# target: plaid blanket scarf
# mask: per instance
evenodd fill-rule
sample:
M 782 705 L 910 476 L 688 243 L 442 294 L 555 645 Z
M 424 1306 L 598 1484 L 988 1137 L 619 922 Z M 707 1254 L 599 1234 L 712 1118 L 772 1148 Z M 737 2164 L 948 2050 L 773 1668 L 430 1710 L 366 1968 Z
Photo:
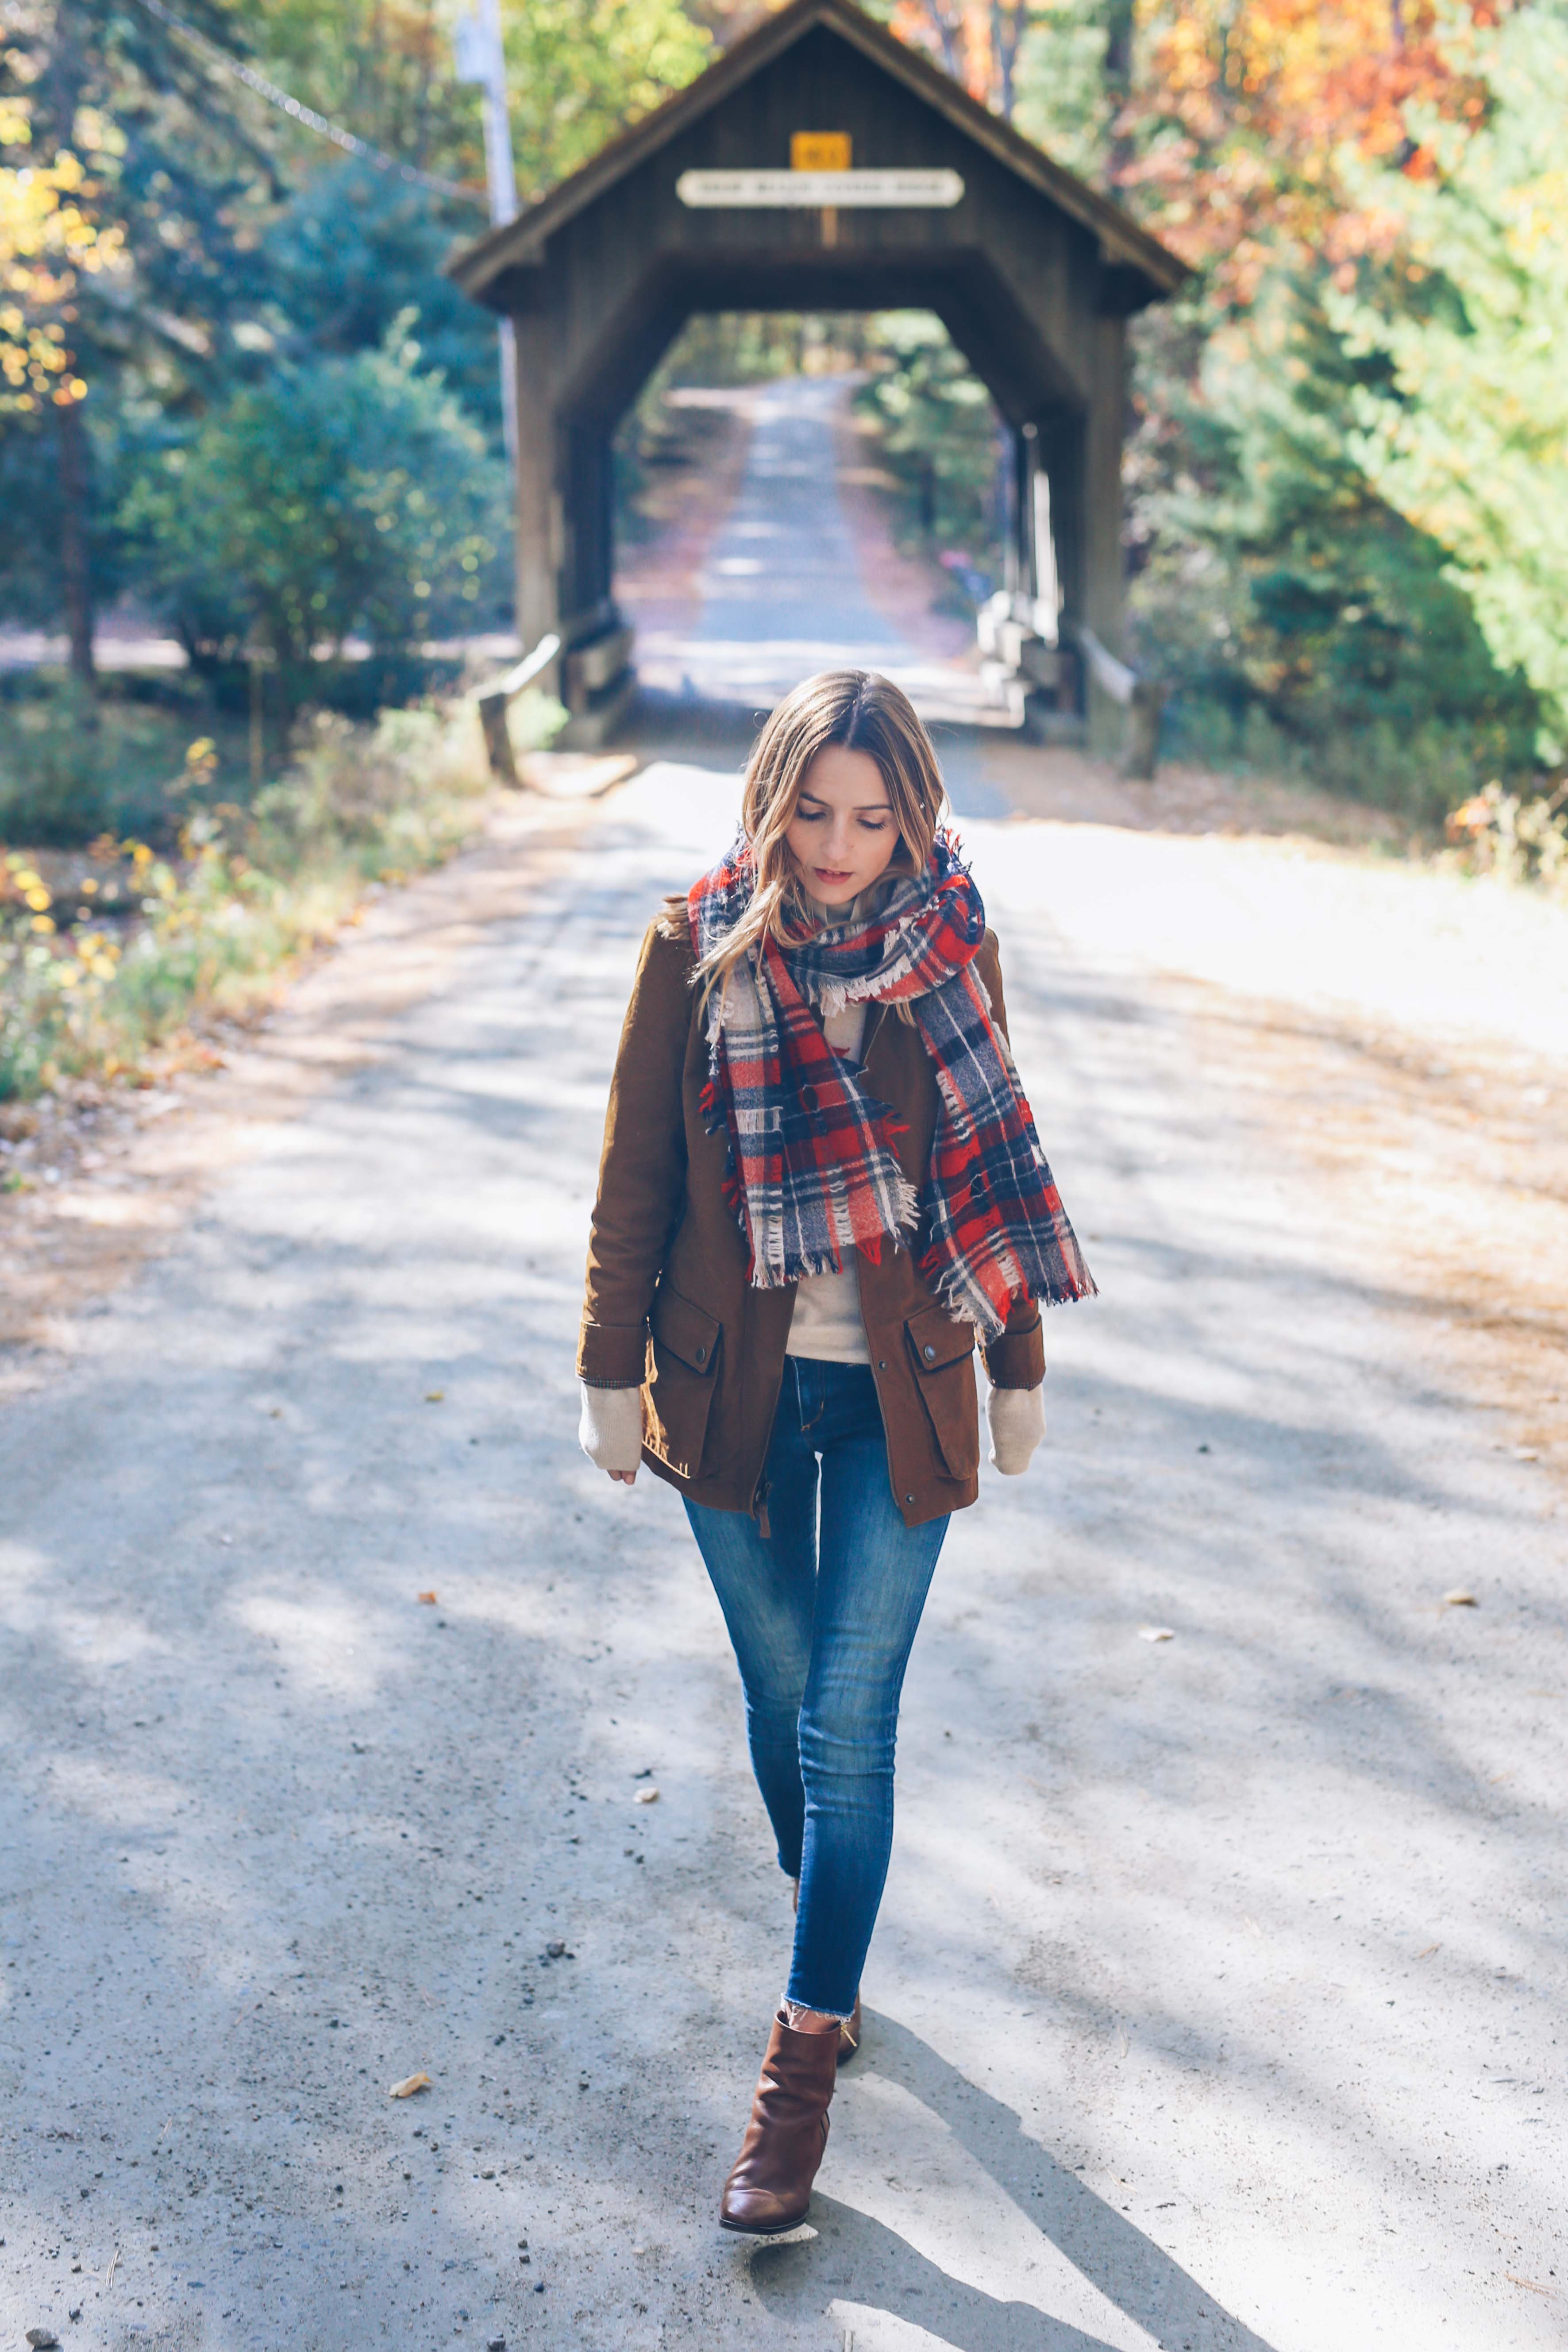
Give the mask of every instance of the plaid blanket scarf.
M 725 1126 L 731 1142 L 726 1191 L 748 1245 L 750 1283 L 767 1288 L 840 1269 L 851 1247 L 879 1264 L 883 1241 L 912 1247 L 920 1271 L 952 1317 L 994 1336 L 1016 1301 L 1076 1299 L 1096 1290 L 1043 1154 L 1006 1041 L 991 1018 L 989 998 L 973 966 L 984 933 L 984 907 L 952 836 L 940 833 L 923 873 L 894 882 L 874 916 L 827 928 L 788 946 L 764 936 L 712 991 L 709 1008 L 710 1077 L 702 1100 L 711 1133 Z M 889 1108 L 868 1093 L 863 1067 L 827 1045 L 820 1018 L 855 1001 L 909 1001 L 942 1100 L 926 1180 L 918 1190 L 904 1178 L 891 1140 L 900 1131 Z M 756 881 L 751 847 L 740 837 L 726 858 L 689 892 L 688 910 L 696 956 L 705 957 L 744 914 Z

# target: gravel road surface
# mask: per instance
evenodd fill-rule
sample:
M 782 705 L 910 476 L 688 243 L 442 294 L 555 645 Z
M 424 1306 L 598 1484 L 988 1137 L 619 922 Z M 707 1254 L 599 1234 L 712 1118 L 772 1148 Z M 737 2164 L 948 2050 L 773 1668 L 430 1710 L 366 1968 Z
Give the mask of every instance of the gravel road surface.
M 372 1045 L 216 1181 L 175 1245 L 99 1315 L 76 1361 L 0 1413 L 0 2346 L 43 2328 L 68 2347 L 781 2347 L 824 2352 L 1435 2352 L 1560 2346 L 1568 2305 L 1562 1728 L 1568 1682 L 1563 1517 L 1546 1463 L 1517 1458 L 1396 1294 L 1354 1265 L 1284 1105 L 1227 1082 L 1163 980 L 1180 904 L 1138 849 L 1158 941 L 1044 827 L 972 824 L 968 839 L 1002 939 L 1015 1046 L 1103 1297 L 1050 1318 L 1049 1449 L 954 1525 L 909 1678 L 894 1867 L 867 1979 L 867 2042 L 843 2084 L 809 2234 L 765 2250 L 721 2238 L 713 2218 L 785 1961 L 790 1911 L 745 1764 L 734 1669 L 674 1496 L 650 1480 L 612 1490 L 575 1453 L 572 1348 L 605 1083 L 638 933 L 656 899 L 723 844 L 734 786 L 667 764 L 593 811 L 518 910 L 485 926 Z

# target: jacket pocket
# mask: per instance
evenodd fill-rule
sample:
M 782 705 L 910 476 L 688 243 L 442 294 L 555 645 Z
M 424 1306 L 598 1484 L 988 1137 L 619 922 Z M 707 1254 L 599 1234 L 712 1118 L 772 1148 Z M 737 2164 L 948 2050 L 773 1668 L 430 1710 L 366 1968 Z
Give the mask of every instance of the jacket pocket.
M 698 1475 L 715 1385 L 715 1371 L 722 1337 L 721 1323 L 665 1283 L 657 1291 L 650 1318 L 651 1340 L 649 1370 L 644 1391 L 647 1442 L 651 1450 L 681 1475 L 691 1479 Z
M 916 1374 L 916 1384 L 931 1431 L 949 1477 L 964 1481 L 977 1475 L 979 1459 L 978 1402 L 973 1367 L 974 1331 L 971 1326 L 956 1323 L 939 1307 L 933 1306 L 907 1319 L 905 1326 L 906 1339 Z

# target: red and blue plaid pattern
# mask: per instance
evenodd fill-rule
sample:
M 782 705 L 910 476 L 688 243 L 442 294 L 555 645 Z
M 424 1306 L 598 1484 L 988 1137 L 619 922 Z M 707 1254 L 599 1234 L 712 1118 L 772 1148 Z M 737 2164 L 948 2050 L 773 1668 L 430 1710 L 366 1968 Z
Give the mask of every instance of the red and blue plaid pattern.
M 1016 1072 L 972 963 L 984 935 L 984 907 L 950 835 L 942 833 L 922 874 L 893 883 L 875 916 L 827 928 L 787 946 L 764 937 L 713 990 L 710 1009 L 710 1074 L 703 1108 L 730 1135 L 729 1192 L 750 1251 L 749 1280 L 764 1288 L 840 1269 L 850 1247 L 879 1263 L 884 1240 L 913 1247 L 921 1272 L 952 1317 L 991 1336 L 1002 1329 L 1011 1307 L 1026 1297 L 1057 1303 L 1096 1289 L 1046 1162 Z M 892 1142 L 899 1130 L 889 1108 L 866 1091 L 863 1067 L 827 1045 L 819 1016 L 857 1000 L 907 1001 L 935 1071 L 942 1103 L 926 1181 L 918 1192 L 903 1176 Z M 748 906 L 756 879 L 751 848 L 743 840 L 688 894 L 693 944 L 700 961 L 732 929 Z

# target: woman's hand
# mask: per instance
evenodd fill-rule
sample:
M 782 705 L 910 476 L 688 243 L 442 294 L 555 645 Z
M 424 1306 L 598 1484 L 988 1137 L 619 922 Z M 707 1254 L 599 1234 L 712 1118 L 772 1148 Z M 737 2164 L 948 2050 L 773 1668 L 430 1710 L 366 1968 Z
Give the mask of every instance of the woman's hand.
M 1042 1383 L 1030 1390 L 992 1387 L 987 1399 L 987 1417 L 991 1441 L 989 1460 L 1005 1475 L 1019 1475 L 1026 1469 L 1036 1449 L 1045 1437 L 1046 1428 Z
M 615 1482 L 633 1486 L 640 1462 L 642 1441 L 642 1396 L 638 1387 L 609 1388 L 595 1386 L 582 1382 L 579 1444 L 588 1458 Z

